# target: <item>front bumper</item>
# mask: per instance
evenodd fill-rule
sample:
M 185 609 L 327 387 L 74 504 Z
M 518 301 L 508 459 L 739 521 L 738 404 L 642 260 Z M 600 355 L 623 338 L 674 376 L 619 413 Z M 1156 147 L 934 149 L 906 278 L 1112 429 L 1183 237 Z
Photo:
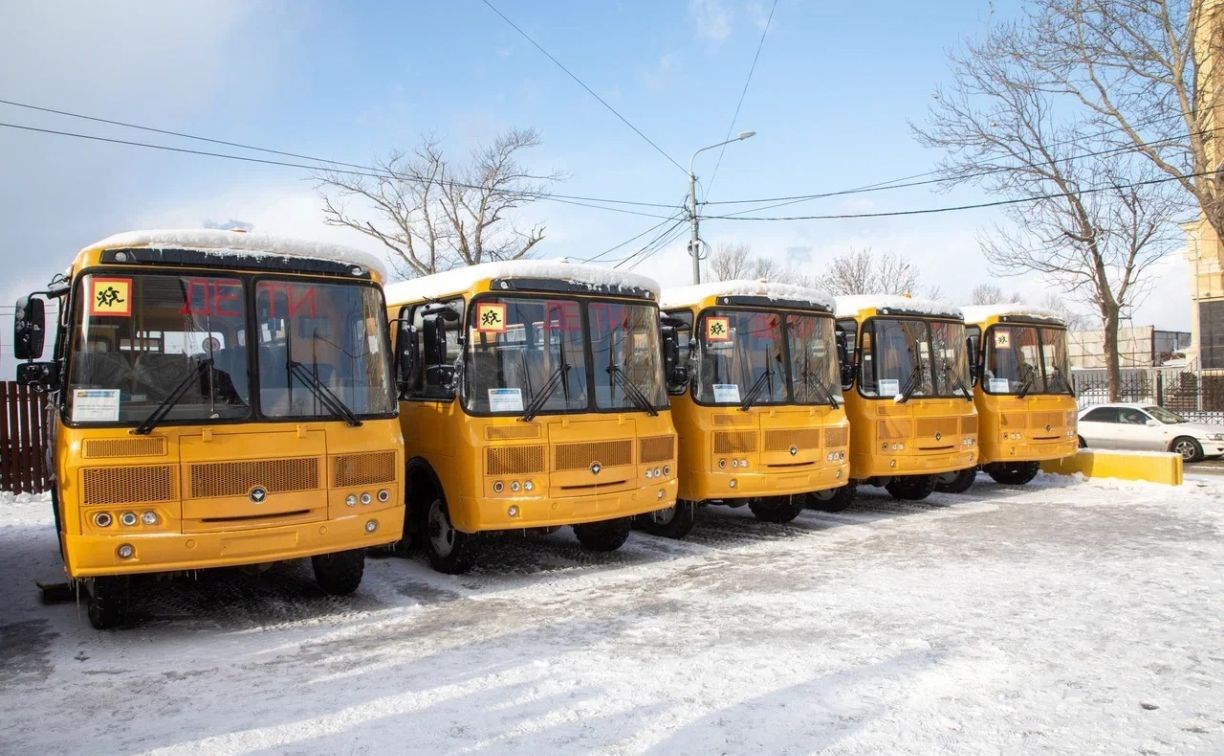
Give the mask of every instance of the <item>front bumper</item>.
M 455 527 L 463 532 L 475 532 L 553 527 L 602 521 L 643 514 L 674 506 L 677 498 L 678 484 L 676 477 L 625 491 L 550 498 L 546 495 L 497 498 L 460 497 L 457 502 L 449 502 Z M 511 507 L 516 508 L 516 514 L 511 514 Z
M 976 466 L 978 462 L 978 451 L 976 447 L 936 454 L 908 455 L 904 454 L 888 455 L 870 455 L 863 465 L 853 465 L 852 477 L 858 481 L 876 477 L 935 474 L 957 471 Z
M 720 470 L 693 475 L 681 488 L 681 499 L 691 501 L 738 499 L 802 494 L 835 488 L 848 484 L 850 477 L 850 467 L 847 460 L 836 463 L 822 463 L 801 471 L 791 470 Z

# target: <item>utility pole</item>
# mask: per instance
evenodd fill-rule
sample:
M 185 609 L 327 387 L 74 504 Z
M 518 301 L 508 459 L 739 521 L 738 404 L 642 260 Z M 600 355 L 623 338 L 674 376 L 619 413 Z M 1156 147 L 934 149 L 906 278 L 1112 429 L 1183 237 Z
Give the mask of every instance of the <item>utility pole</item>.
M 697 155 L 704 151 L 725 145 L 733 142 L 745 140 L 755 135 L 756 131 L 743 131 L 734 138 L 698 149 L 691 157 L 689 167 L 689 207 L 691 234 L 689 244 L 689 252 L 692 258 L 694 284 L 700 283 L 700 253 L 699 222 L 696 193 L 696 177 L 694 171 L 694 162 Z

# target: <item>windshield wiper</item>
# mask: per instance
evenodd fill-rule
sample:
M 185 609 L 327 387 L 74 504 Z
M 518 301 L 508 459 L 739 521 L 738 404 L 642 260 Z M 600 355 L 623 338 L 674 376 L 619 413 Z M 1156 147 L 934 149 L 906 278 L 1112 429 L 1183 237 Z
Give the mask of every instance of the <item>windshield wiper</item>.
M 345 403 L 321 382 L 316 375 L 303 364 L 293 360 L 288 360 L 287 367 L 290 375 L 299 379 L 333 415 L 343 418 L 349 426 L 357 427 L 363 424 Z
M 559 384 L 564 384 L 567 397 L 568 397 L 568 373 L 571 367 L 565 360 L 562 351 L 562 359 L 555 370 L 551 374 L 539 393 L 535 395 L 525 409 L 524 413 L 519 419 L 525 422 L 530 422 L 537 415 Z
M 1037 370 L 1030 370 L 1026 375 L 1017 393 L 1017 398 L 1024 398 L 1031 389 L 1036 380 Z
M 825 396 L 828 403 L 832 409 L 839 409 L 839 404 L 829 385 L 824 384 L 810 369 L 810 355 L 805 352 L 804 368 L 801 374 L 806 388 L 810 391 L 814 384 L 818 387 Z
M 641 409 L 647 412 L 652 416 L 657 416 L 658 412 L 649 399 L 640 388 L 625 375 L 623 368 L 615 364 L 610 364 L 607 368 L 607 372 L 616 380 L 630 400 Z
M 183 397 L 191 386 L 193 382 L 201 380 L 206 370 L 211 370 L 213 363 L 211 359 L 205 359 L 197 364 L 150 414 L 147 418 L 131 431 L 132 434 L 141 435 L 147 435 L 163 420 L 169 412 Z
M 945 360 L 943 365 L 945 377 L 949 375 L 953 378 L 958 389 L 963 393 L 966 400 L 972 403 L 973 399 L 969 390 L 961 380 L 958 373 L 954 371 L 949 361 Z
M 750 388 L 742 400 L 740 408 L 743 411 L 747 411 L 756 397 L 765 386 L 769 384 L 772 392 L 772 379 L 773 375 L 768 353 L 766 350 L 765 355 L 765 369 Z
M 923 371 L 923 367 L 919 353 L 915 350 L 910 350 L 914 360 L 914 364 L 910 375 L 906 385 L 901 394 L 896 400 L 897 403 L 904 403 L 909 400 L 917 388 L 921 381 L 921 375 Z

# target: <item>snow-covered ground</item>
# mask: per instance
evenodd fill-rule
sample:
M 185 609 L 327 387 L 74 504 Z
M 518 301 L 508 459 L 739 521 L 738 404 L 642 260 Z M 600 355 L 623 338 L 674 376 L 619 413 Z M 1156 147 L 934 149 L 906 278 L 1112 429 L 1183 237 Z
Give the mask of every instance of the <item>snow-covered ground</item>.
M 499 543 L 477 571 L 461 578 L 433 574 L 421 561 L 371 557 L 359 595 L 342 601 L 321 596 L 304 565 L 281 565 L 259 576 L 230 571 L 152 586 L 133 629 L 96 633 L 75 605 L 40 606 L 33 580 L 58 577 L 57 557 L 44 502 L 0 502 L 0 751 L 11 753 L 545 753 L 560 752 L 661 753 L 1222 753 L 1224 745 L 1224 482 L 1195 478 L 1181 488 L 1042 477 L 1026 488 L 996 486 L 982 475 L 969 496 L 937 495 L 923 503 L 900 503 L 868 488 L 853 508 L 837 516 L 809 511 L 787 527 L 757 523 L 746 510 L 708 509 L 688 542 L 672 542 L 635 533 L 619 553 L 595 556 L 581 551 L 569 532 Z

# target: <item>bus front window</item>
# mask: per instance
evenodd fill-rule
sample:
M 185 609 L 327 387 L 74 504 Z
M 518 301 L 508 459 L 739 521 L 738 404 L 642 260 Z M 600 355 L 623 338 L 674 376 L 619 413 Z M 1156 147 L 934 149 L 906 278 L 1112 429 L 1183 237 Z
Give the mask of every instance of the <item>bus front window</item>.
M 661 366 L 657 309 L 650 306 L 595 301 L 588 306 L 588 325 L 594 371 L 594 396 L 597 409 L 641 409 L 666 407 L 667 402 Z
M 245 285 L 241 280 L 221 277 L 124 273 L 82 275 L 74 300 L 73 335 L 69 357 L 69 377 L 65 399 L 69 420 L 74 423 L 140 423 L 162 407 L 167 421 L 196 421 L 246 418 L 251 410 L 247 374 Z
M 1059 328 L 1041 328 L 1040 333 L 1044 368 L 1045 372 L 1046 390 L 1050 393 L 1059 393 L 1068 394 L 1072 393 L 1069 376 L 1070 376 L 1066 339 L 1066 330 Z
M 784 350 L 783 315 L 776 313 L 724 310 L 714 310 L 703 315 L 698 324 L 701 351 L 697 364 L 696 401 L 710 404 L 776 404 L 785 401 L 787 394 Z
M 795 403 L 803 404 L 840 403 L 843 399 L 834 334 L 834 324 L 832 318 L 790 314 L 786 314 L 786 323 L 789 342 L 791 385 Z
M 926 321 L 876 318 L 870 321 L 870 327 L 864 330 L 862 368 L 859 392 L 868 397 L 931 396 L 936 394 L 932 376 L 930 332 Z
M 996 325 L 988 329 L 986 339 L 985 372 L 983 377 L 986 392 L 996 394 L 1044 393 L 1046 389 L 1041 371 L 1038 329 L 1032 326 Z
M 523 414 L 536 402 L 536 411 L 580 411 L 588 408 L 587 361 L 581 309 L 576 300 L 532 298 L 486 298 L 472 304 L 467 336 L 467 357 L 464 403 L 469 412 Z
M 256 318 L 261 414 L 270 417 L 323 417 L 381 415 L 393 412 L 387 339 L 380 313 L 383 304 L 375 288 L 363 285 L 273 280 L 259 280 L 256 285 Z
M 969 387 L 971 381 L 965 345 L 965 330 L 963 324 L 943 321 L 935 321 L 930 324 L 931 332 L 934 376 L 937 395 L 946 396 L 959 394 L 971 398 Z

